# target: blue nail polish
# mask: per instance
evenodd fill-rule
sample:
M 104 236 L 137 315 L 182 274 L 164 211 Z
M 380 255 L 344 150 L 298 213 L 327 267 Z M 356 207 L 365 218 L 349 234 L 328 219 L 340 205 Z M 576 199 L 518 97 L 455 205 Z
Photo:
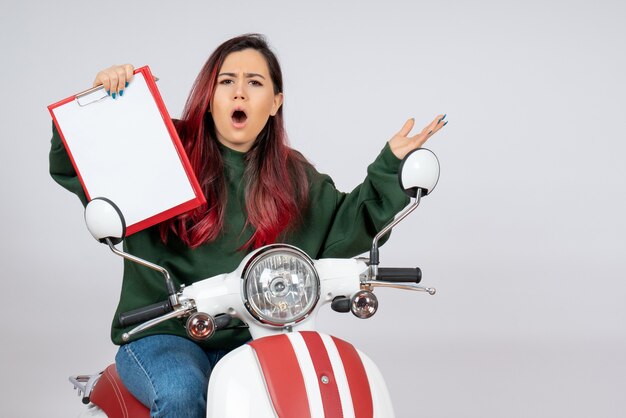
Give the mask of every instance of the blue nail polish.
M 116 97 L 116 93 L 112 93 L 112 98 L 115 99 Z
M 442 125 L 444 126 L 449 122 L 447 121 Z
M 110 90 L 107 90 L 107 95 L 111 96 L 110 95 Z
M 123 91 L 125 90 L 120 90 L 119 93 L 120 98 L 122 95 L 123 97 Z
M 129 86 L 129 82 L 126 82 L 125 85 L 125 87 L 128 87 Z

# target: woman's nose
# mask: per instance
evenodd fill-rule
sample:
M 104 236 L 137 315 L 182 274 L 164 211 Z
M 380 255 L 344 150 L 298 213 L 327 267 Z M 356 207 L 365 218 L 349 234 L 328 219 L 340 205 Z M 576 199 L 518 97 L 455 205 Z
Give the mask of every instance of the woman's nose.
M 241 82 L 237 82 L 234 95 L 234 99 L 245 99 L 246 97 L 245 87 L 245 83 L 240 81 Z

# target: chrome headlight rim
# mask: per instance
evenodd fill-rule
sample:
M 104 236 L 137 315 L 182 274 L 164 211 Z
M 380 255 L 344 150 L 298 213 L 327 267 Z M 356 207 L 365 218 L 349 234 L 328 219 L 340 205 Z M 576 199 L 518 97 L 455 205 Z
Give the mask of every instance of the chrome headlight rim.
M 294 246 L 287 244 L 270 244 L 258 250 L 246 263 L 241 273 L 242 285 L 243 290 L 242 295 L 244 305 L 249 313 L 260 323 L 271 326 L 280 328 L 284 328 L 292 326 L 308 318 L 318 305 L 321 294 L 321 284 L 318 273 L 311 258 L 302 250 Z M 299 315 L 296 320 L 287 322 L 276 322 L 263 317 L 249 301 L 248 289 L 246 285 L 248 276 L 257 264 L 273 253 L 288 253 L 300 257 L 302 261 L 308 265 L 313 273 L 313 277 L 316 285 L 316 291 L 314 295 L 314 301 L 311 305 L 308 310 Z

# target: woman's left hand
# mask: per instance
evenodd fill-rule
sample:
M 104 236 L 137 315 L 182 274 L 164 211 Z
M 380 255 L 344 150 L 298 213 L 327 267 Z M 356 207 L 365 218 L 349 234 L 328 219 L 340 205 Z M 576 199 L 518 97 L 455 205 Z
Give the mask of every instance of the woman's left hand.
M 439 115 L 418 134 L 414 136 L 408 136 L 413 127 L 415 122 L 414 118 L 409 119 L 404 125 L 401 130 L 390 139 L 389 144 L 391 150 L 397 158 L 402 159 L 411 151 L 422 146 L 427 140 L 447 124 L 447 121 L 444 122 L 446 115 Z

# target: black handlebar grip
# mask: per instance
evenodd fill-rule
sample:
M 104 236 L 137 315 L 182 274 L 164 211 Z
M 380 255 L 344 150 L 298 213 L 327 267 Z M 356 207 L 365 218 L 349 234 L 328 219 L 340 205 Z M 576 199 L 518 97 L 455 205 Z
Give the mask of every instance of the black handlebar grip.
M 170 312 L 173 310 L 169 300 L 164 301 L 130 311 L 119 314 L 119 322 L 122 327 L 126 327 L 147 321 L 153 319 Z
M 377 280 L 393 282 L 407 282 L 420 283 L 422 276 L 421 269 L 417 267 L 413 268 L 378 268 Z

